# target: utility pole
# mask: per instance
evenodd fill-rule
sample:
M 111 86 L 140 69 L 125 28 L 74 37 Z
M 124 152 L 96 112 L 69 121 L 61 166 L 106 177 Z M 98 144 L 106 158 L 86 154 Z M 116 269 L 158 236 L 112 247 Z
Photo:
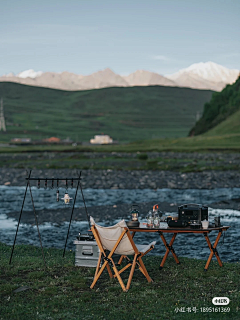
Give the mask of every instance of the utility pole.
M 1 97 L 1 101 L 0 114 L 0 132 L 1 130 L 6 131 L 5 121 L 4 117 L 3 106 L 3 100 Z

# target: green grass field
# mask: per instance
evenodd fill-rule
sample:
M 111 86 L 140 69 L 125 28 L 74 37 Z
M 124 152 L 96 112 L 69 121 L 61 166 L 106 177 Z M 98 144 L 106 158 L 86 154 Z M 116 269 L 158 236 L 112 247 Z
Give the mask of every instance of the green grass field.
M 190 129 L 195 124 L 197 112 L 202 112 L 204 103 L 211 99 L 212 91 L 159 86 L 140 87 L 118 88 L 109 88 L 93 90 L 71 92 L 23 85 L 12 83 L 0 83 L 0 95 L 3 99 L 7 133 L 0 132 L 0 142 L 9 142 L 11 138 L 20 137 L 29 137 L 35 140 L 55 136 L 63 139 L 68 137 L 75 141 L 88 141 L 96 134 L 108 134 L 115 140 L 122 142 L 168 137 L 166 138 L 186 137 Z
M 163 170 L 179 172 L 199 172 L 207 170 L 240 170 L 239 161 L 229 161 L 228 156 L 224 155 L 225 149 L 213 149 L 218 152 L 218 157 L 212 157 L 212 151 L 207 153 L 204 158 L 198 159 L 196 155 L 189 156 L 186 152 L 179 158 L 175 151 L 170 153 L 138 152 L 103 152 L 95 152 L 94 155 L 90 152 L 81 152 L 80 149 L 73 152 L 45 152 L 22 152 L 21 148 L 17 148 L 18 152 L 11 153 L 7 152 L 0 152 L 0 168 L 19 168 L 23 169 L 27 168 L 36 169 L 80 169 L 91 169 L 96 170 L 100 169 L 125 170 Z M 147 144 L 143 145 L 143 149 L 151 146 L 152 140 Z M 229 149 L 228 153 L 232 151 L 239 151 L 239 149 Z M 186 151 L 192 150 L 189 146 Z M 205 152 L 203 149 L 199 151 Z
M 73 92 L 34 87 L 10 83 L 0 83 L 0 96 L 3 97 L 7 127 L 7 133 L 0 132 L 0 142 L 7 142 L 14 137 L 30 137 L 35 140 L 52 136 L 63 138 L 69 137 L 75 141 L 80 140 L 87 141 L 96 134 L 103 132 L 110 135 L 115 139 L 119 140 L 120 145 L 98 146 L 68 146 L 58 145 L 6 147 L 0 147 L 0 151 L 9 153 L 54 151 L 59 152 L 104 151 L 109 152 L 183 151 L 212 151 L 216 150 L 240 151 L 240 112 L 238 111 L 205 134 L 192 137 L 185 137 L 195 121 L 196 112 L 203 109 L 204 102 L 209 100 L 212 95 L 211 91 L 156 86 L 124 88 L 111 88 Z
M 104 169 L 127 170 L 168 170 L 180 172 L 198 172 L 208 170 L 235 170 L 239 171 L 239 164 L 230 162 L 225 164 L 220 161 L 212 161 L 211 159 L 196 161 L 186 158 L 176 160 L 173 154 L 167 158 L 163 158 L 159 156 L 152 159 L 147 157 L 146 152 L 159 152 L 163 151 L 178 152 L 240 152 L 240 134 L 230 134 L 221 136 L 210 136 L 204 135 L 175 139 L 155 139 L 139 141 L 121 145 L 95 146 L 88 147 L 82 146 L 28 146 L 6 147 L 0 147 L 0 167 L 7 168 L 12 168 L 53 169 L 67 168 L 72 169 L 78 168 L 87 169 Z M 87 152 L 96 152 L 95 158 L 87 157 Z M 131 157 L 116 154 L 116 152 L 131 153 Z M 98 152 L 105 152 L 105 156 L 97 155 Z
M 129 150 L 150 151 L 191 151 L 218 151 L 216 150 L 240 151 L 240 133 L 236 134 L 228 134 L 216 136 L 208 136 L 202 135 L 194 137 L 190 137 L 175 139 L 157 139 L 147 140 L 140 142 L 132 143 L 126 146 Z
M 215 260 L 212 261 L 208 271 L 204 272 L 205 261 L 196 259 L 180 258 L 181 264 L 177 265 L 172 257 L 168 258 L 163 269 L 159 271 L 159 265 L 162 257 L 156 256 L 144 256 L 144 262 L 149 273 L 154 282 L 149 284 L 141 273 L 137 270 L 134 274 L 130 289 L 127 293 L 123 292 L 117 280 L 110 280 L 106 271 L 104 272 L 93 290 L 89 288 L 92 282 L 95 268 L 74 267 L 74 253 L 67 251 L 64 260 L 62 256 L 62 250 L 44 248 L 47 267 L 45 271 L 41 255 L 41 249 L 36 247 L 19 245 L 15 249 L 11 266 L 9 260 L 11 252 L 11 247 L 0 243 L 0 297 L 1 301 L 0 308 L 0 320 L 51 319 L 78 319 L 82 320 L 89 319 L 123 320 L 132 319 L 166 319 L 170 320 L 179 319 L 223 319 L 240 320 L 240 272 L 239 263 L 225 263 L 221 269 Z M 213 309 L 212 297 L 226 297 L 230 299 L 229 309 L 222 308 Z M 123 279 L 125 284 L 127 280 L 128 272 L 123 272 Z M 24 287 L 28 289 L 21 291 Z M 18 288 L 20 292 L 15 292 Z M 191 312 L 186 309 L 191 308 Z

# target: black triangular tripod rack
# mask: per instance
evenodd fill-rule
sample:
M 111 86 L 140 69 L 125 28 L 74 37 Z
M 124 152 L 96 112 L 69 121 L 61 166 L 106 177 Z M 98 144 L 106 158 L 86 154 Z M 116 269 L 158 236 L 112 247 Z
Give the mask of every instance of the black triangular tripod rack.
M 23 211 L 25 201 L 27 193 L 28 188 L 29 190 L 35 218 L 35 221 L 37 228 L 43 259 L 46 268 L 46 263 L 42 245 L 41 237 L 39 229 L 38 221 L 34 204 L 31 187 L 30 181 L 38 181 L 38 186 L 40 186 L 40 181 L 44 181 L 45 183 L 45 189 L 47 186 L 47 182 L 50 181 L 52 182 L 52 189 L 54 186 L 54 181 L 57 181 L 57 189 L 59 181 L 64 180 L 66 181 L 66 187 L 68 183 L 68 181 L 71 181 L 73 187 L 73 181 L 77 181 L 77 185 L 72 208 L 66 239 L 63 254 L 63 258 L 65 255 L 66 247 L 68 239 L 71 223 L 75 206 L 78 190 L 80 186 L 80 188 L 85 209 L 87 218 L 90 227 L 90 219 L 88 214 L 86 205 L 82 189 L 81 180 L 81 170 L 78 176 L 78 178 L 65 178 L 67 177 L 61 178 L 31 178 L 32 169 L 27 173 L 29 175 L 26 179 L 27 183 L 23 200 L 19 218 L 17 228 L 13 245 L 10 259 L 9 264 L 11 264 L 13 254 L 17 237 L 19 227 Z

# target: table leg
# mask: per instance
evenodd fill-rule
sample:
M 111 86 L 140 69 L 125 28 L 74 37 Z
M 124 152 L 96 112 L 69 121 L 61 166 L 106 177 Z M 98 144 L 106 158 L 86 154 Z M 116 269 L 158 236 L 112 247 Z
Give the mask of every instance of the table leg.
M 172 238 L 169 244 L 169 246 L 162 232 L 159 232 L 161 238 L 166 248 L 166 252 L 164 256 L 160 265 L 160 269 L 162 269 L 164 265 L 168 255 L 171 250 L 171 252 L 177 264 L 181 264 L 180 263 L 176 254 L 175 253 L 175 252 L 172 246 L 176 237 L 177 233 L 174 233 Z
M 204 236 L 206 240 L 210 250 L 210 254 L 206 264 L 204 270 L 207 271 L 212 258 L 215 253 L 215 255 L 216 257 L 220 267 L 223 265 L 218 253 L 217 249 L 216 248 L 222 234 L 222 230 L 220 230 L 216 239 L 213 246 L 212 245 L 209 238 L 207 233 L 204 233 Z

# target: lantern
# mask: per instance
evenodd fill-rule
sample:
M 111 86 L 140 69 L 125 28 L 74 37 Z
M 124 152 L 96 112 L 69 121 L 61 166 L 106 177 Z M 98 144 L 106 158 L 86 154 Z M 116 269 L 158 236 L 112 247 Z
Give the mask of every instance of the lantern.
M 138 221 L 138 219 L 139 211 L 136 209 L 134 209 L 131 211 L 132 221 Z
M 71 199 L 66 191 L 65 194 L 63 198 L 60 199 L 65 201 L 64 202 L 65 204 L 69 204 L 69 203 L 72 198 Z
M 139 227 L 139 220 L 138 222 L 139 210 L 135 207 L 138 207 L 138 205 L 132 205 L 131 209 L 130 210 L 131 220 L 127 222 L 127 225 L 130 227 Z

